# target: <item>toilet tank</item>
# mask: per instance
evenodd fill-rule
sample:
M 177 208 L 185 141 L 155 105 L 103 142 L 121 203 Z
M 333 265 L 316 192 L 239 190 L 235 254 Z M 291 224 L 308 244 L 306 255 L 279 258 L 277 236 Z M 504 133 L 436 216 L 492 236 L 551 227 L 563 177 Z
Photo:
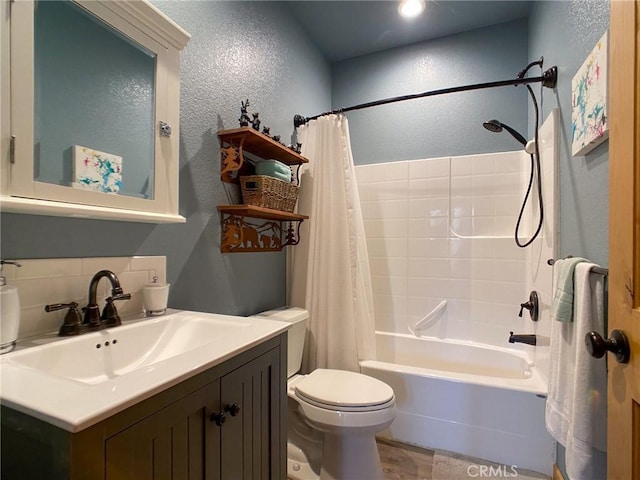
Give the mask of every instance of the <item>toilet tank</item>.
M 309 314 L 307 310 L 296 307 L 282 307 L 277 309 L 266 311 L 253 316 L 256 317 L 265 317 L 273 320 L 285 322 L 290 324 L 288 331 L 288 347 L 287 352 L 288 356 L 287 365 L 287 379 L 299 371 L 301 367 L 303 351 L 305 343 Z

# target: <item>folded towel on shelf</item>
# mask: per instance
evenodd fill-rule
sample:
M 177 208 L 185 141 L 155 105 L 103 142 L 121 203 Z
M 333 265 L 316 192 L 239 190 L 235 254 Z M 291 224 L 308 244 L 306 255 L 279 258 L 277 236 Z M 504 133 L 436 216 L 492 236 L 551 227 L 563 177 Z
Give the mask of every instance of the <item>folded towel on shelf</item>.
M 594 461 L 594 457 L 603 456 L 596 451 L 606 452 L 606 419 L 607 415 L 606 400 L 606 362 L 590 357 L 584 345 L 584 339 L 587 332 L 591 330 L 605 332 L 604 309 L 604 278 L 600 275 L 590 275 L 591 268 L 596 265 L 589 263 L 580 263 L 575 268 L 575 310 L 572 322 L 551 322 L 551 346 L 550 350 L 551 362 L 545 417 L 546 428 L 557 441 L 566 447 L 565 460 L 568 475 L 570 480 L 598 480 L 606 477 L 606 472 L 598 472 L 602 462 Z
M 573 318 L 574 290 L 574 270 L 579 263 L 586 262 L 586 259 L 578 257 L 572 257 L 556 261 L 554 265 L 555 287 L 554 295 L 551 307 L 551 319 L 562 322 L 571 322 Z
M 292 176 L 291 168 L 287 165 L 279 161 L 275 160 L 264 160 L 255 163 L 255 171 L 257 175 L 264 175 L 273 177 L 284 181 L 291 182 L 291 174 Z

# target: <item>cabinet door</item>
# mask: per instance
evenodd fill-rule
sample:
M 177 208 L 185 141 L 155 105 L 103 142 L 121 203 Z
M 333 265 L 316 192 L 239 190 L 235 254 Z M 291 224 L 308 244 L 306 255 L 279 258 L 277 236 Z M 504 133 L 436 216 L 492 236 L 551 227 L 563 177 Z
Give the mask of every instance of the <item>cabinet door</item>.
M 137 423 L 106 441 L 106 480 L 208 480 L 219 479 L 220 428 L 210 421 L 210 413 L 219 411 L 220 382 L 217 380 Z
M 281 439 L 283 432 L 280 416 L 281 396 L 284 392 L 280 392 L 279 349 L 274 349 L 221 378 L 221 392 L 222 408 L 228 410 L 227 419 L 221 429 L 221 469 L 222 479 L 228 480 L 257 479 L 275 479 L 282 478 L 280 455 L 283 449 Z M 235 403 L 239 407 L 239 411 L 229 410 Z

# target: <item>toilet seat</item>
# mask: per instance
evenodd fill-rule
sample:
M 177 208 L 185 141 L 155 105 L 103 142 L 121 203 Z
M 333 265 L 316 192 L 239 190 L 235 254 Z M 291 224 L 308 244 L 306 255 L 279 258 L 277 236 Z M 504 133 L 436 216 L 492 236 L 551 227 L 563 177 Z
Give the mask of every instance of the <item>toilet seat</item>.
M 327 410 L 347 412 L 367 412 L 380 410 L 388 408 L 395 404 L 394 392 L 388 385 L 374 378 L 354 372 L 328 369 L 318 369 L 296 382 L 294 386 L 295 392 L 299 399 L 307 403 Z

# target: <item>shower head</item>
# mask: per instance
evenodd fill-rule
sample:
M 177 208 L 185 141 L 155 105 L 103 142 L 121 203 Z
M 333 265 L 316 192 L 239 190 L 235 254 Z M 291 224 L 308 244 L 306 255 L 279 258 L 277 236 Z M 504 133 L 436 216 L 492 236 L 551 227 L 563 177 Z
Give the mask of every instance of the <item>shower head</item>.
M 495 133 L 499 133 L 503 131 L 503 129 L 510 133 L 516 140 L 526 147 L 527 141 L 523 136 L 512 128 L 505 124 L 504 124 L 497 120 L 493 119 L 485 122 L 483 122 L 483 126 L 488 130 Z
M 500 133 L 503 129 L 502 125 L 499 121 L 495 120 L 488 120 L 490 121 L 483 122 L 483 124 L 484 128 L 492 132 L 496 133 Z

